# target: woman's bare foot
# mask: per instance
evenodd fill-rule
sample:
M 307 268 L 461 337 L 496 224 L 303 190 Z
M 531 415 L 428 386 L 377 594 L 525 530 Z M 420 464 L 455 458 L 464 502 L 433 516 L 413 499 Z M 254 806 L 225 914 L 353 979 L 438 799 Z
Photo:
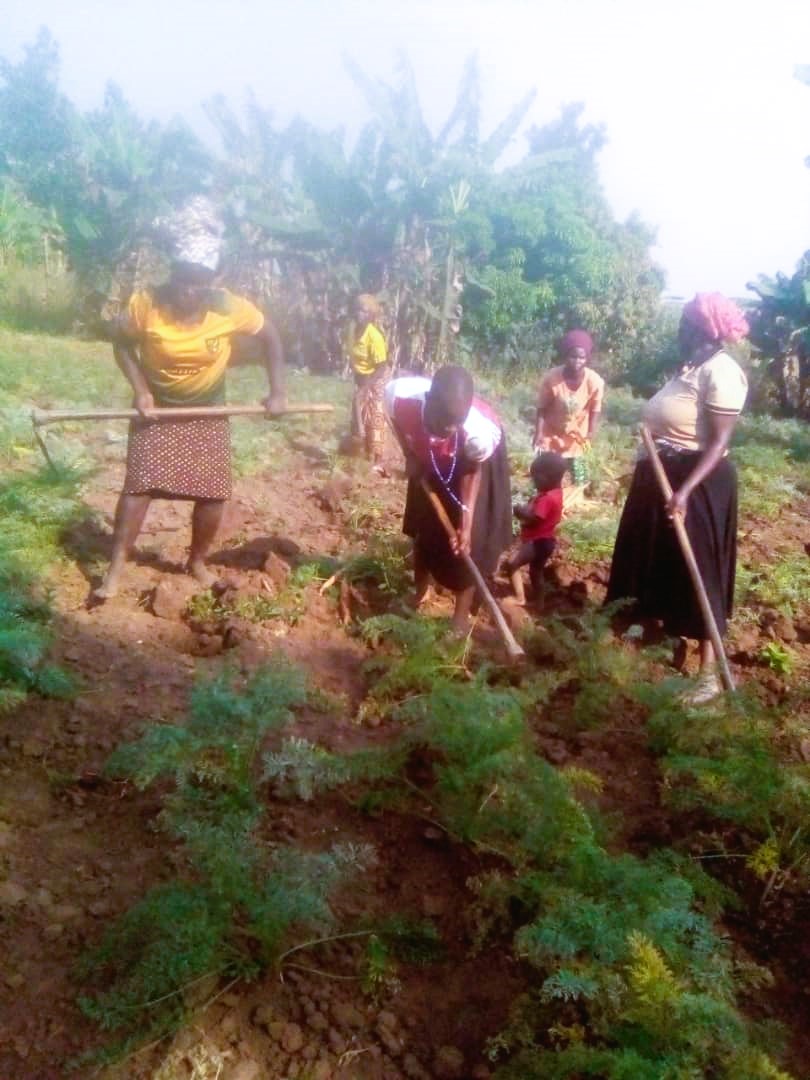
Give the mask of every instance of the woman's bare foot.
M 188 563 L 186 569 L 187 573 L 205 588 L 209 588 L 216 583 L 218 579 L 216 574 L 211 571 L 202 560 L 195 560 Z
M 431 589 L 429 583 L 413 591 L 415 592 L 406 598 L 405 602 L 406 606 L 412 610 L 417 611 L 429 598 L 431 594 Z
M 116 567 L 113 563 L 99 586 L 92 590 L 90 596 L 90 600 L 94 602 L 102 602 L 115 597 L 118 593 L 119 589 L 122 567 Z
M 466 614 L 462 616 L 454 615 L 450 624 L 450 633 L 452 637 L 460 640 L 468 637 L 471 631 L 471 618 Z
M 113 580 L 111 575 L 107 575 L 102 583 L 97 587 L 91 591 L 90 598 L 91 601 L 102 602 L 115 597 L 118 593 L 119 585 L 117 577 Z

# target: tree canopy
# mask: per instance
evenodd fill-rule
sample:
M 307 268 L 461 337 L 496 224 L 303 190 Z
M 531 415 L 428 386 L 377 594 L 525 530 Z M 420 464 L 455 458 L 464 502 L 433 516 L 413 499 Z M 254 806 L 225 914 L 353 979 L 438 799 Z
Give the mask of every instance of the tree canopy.
M 606 132 L 582 121 L 582 106 L 569 104 L 553 123 L 527 131 L 524 153 L 514 162 L 514 148 L 536 93 L 532 89 L 489 131 L 482 130 L 482 81 L 476 57 L 468 59 L 445 121 L 434 133 L 425 121 L 413 72 L 402 56 L 389 82 L 373 79 L 349 58 L 345 62 L 371 117 L 351 146 L 342 130 L 323 132 L 300 118 L 281 128 L 269 110 L 251 95 L 241 113 L 219 96 L 204 106 L 220 145 L 215 153 L 181 120 L 145 122 L 112 83 L 100 108 L 81 114 L 60 91 L 58 48 L 44 30 L 16 65 L 0 60 L 0 259 L 40 257 L 37 237 L 46 233 L 99 307 L 105 299 L 117 302 L 157 265 L 143 253 L 156 247 L 152 222 L 200 191 L 212 197 L 226 224 L 225 279 L 271 308 L 299 360 L 322 370 L 340 365 L 340 332 L 356 291 L 375 291 L 383 302 L 391 356 L 403 367 L 422 368 L 454 357 L 515 371 L 549 362 L 555 338 L 570 325 L 586 325 L 599 342 L 602 365 L 610 375 L 627 376 L 650 360 L 658 333 L 663 275 L 650 256 L 653 233 L 638 220 L 616 221 L 600 184 L 597 158 Z M 507 148 L 513 163 L 502 164 Z

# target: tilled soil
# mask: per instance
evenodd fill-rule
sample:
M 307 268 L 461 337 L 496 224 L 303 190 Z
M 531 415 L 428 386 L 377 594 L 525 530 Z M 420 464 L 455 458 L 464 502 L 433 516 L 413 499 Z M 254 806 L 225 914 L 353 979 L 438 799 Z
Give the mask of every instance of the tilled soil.
M 183 574 L 190 508 L 184 503 L 154 503 L 119 597 L 88 608 L 88 593 L 109 553 L 111 518 L 120 481 L 120 451 L 115 447 L 84 495 L 93 516 L 63 537 L 69 560 L 54 574 L 55 640 L 52 658 L 75 673 L 83 689 L 70 703 L 31 698 L 20 710 L 0 717 L 3 754 L 0 799 L 0 931 L 2 935 L 0 1066 L 1 1080 L 49 1080 L 67 1075 L 66 1062 L 99 1043 L 99 1034 L 76 1008 L 75 962 L 83 948 L 97 942 L 105 926 L 172 871 L 172 853 L 154 829 L 160 797 L 100 778 L 111 748 L 140 734 L 147 722 L 182 717 L 193 680 L 226 664 L 247 673 L 278 650 L 305 668 L 312 684 L 346 702 L 341 716 L 302 712 L 295 732 L 335 750 L 378 745 L 391 735 L 387 729 L 357 723 L 356 712 L 366 690 L 362 668 L 369 651 L 342 623 L 337 604 L 311 585 L 296 622 L 233 620 L 225 626 L 183 616 L 195 587 Z M 393 983 L 369 997 L 356 982 L 330 977 L 355 970 L 359 944 L 349 940 L 301 954 L 301 967 L 248 986 L 200 986 L 196 1021 L 169 1043 L 147 1048 L 107 1072 L 110 1077 L 337 1080 L 488 1076 L 484 1045 L 502 1026 L 525 977 L 506 946 L 473 955 L 463 914 L 470 898 L 467 880 L 486 869 L 481 857 L 454 843 L 422 819 L 387 813 L 374 819 L 334 796 L 311 804 L 272 803 L 268 817 L 274 837 L 314 845 L 340 839 L 372 844 L 377 862 L 359 885 L 336 899 L 336 909 L 347 920 L 394 912 L 433 919 L 444 937 L 445 956 L 426 968 L 402 964 Z M 403 500 L 401 476 L 383 481 L 359 465 L 330 480 L 300 453 L 285 458 L 285 468 L 238 481 L 219 550 L 211 560 L 232 595 L 272 595 L 297 555 L 341 556 L 367 532 L 395 522 Z M 577 763 L 606 777 L 603 809 L 621 819 L 620 835 L 639 853 L 672 841 L 670 824 L 660 805 L 658 772 L 639 718 L 621 716 L 613 728 L 576 733 L 552 716 L 537 721 L 538 744 L 555 764 Z M 736 931 L 752 953 L 777 968 L 772 1010 L 793 1028 L 792 1057 L 797 1076 L 810 1072 L 810 1004 L 801 992 L 792 943 L 804 941 L 808 912 L 801 903 L 780 914 L 776 948 L 768 955 L 773 923 L 747 924 Z M 764 641 L 787 640 L 804 665 L 810 653 L 809 625 L 763 614 L 759 624 L 731 636 L 731 651 L 742 678 L 757 678 L 776 699 L 782 685 L 755 663 Z M 744 522 L 743 555 L 763 556 L 804 543 L 808 506 L 792 508 L 776 522 Z M 562 552 L 548 610 L 574 610 L 600 595 L 607 568 L 567 566 Z M 485 649 L 493 633 L 484 625 L 476 633 Z M 89 1067 L 71 1075 L 96 1075 Z

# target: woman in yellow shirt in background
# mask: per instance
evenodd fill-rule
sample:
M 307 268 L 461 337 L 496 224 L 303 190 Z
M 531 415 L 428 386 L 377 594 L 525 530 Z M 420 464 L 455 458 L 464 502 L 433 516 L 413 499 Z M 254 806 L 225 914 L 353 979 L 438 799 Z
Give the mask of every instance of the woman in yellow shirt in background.
M 235 334 L 253 335 L 261 346 L 272 392 L 264 403 L 270 416 L 284 412 L 282 344 L 273 325 L 250 301 L 213 287 L 214 268 L 185 258 L 174 262 L 168 282 L 156 288 L 134 293 L 112 333 L 116 361 L 134 390 L 134 406 L 142 417 L 130 424 L 125 482 L 116 508 L 111 564 L 102 584 L 92 595 L 102 601 L 117 594 L 122 570 L 153 498 L 186 499 L 194 501 L 188 572 L 206 587 L 216 580 L 204 563 L 222 520 L 226 500 L 231 496 L 230 427 L 226 417 L 161 420 L 152 415 L 153 408 L 224 404 L 225 374 L 231 354 L 231 337 Z
M 385 338 L 378 325 L 381 313 L 380 305 L 374 296 L 362 293 L 356 299 L 354 309 L 354 324 L 347 344 L 355 380 L 355 390 L 352 404 L 351 427 L 352 437 L 362 444 L 367 458 L 376 468 L 381 469 L 381 465 L 385 431 L 385 417 L 383 405 L 383 392 L 390 375 Z

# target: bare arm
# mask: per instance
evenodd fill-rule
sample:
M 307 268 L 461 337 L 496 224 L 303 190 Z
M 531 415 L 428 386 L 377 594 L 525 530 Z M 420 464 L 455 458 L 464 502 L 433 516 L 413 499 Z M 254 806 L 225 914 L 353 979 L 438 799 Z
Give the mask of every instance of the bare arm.
M 271 415 L 276 415 L 284 412 L 286 407 L 285 378 L 285 369 L 283 348 L 281 340 L 277 330 L 269 318 L 265 317 L 263 328 L 255 335 L 261 347 L 263 361 L 267 372 L 270 389 L 270 393 L 263 403 Z
M 592 410 L 589 414 L 589 423 L 587 437 L 588 441 L 591 442 L 596 434 L 601 418 L 601 410 Z
M 542 519 L 534 512 L 530 503 L 526 504 L 518 505 L 513 506 L 513 515 L 520 521 L 526 524 L 532 524 Z
M 150 415 L 151 411 L 155 406 L 154 397 L 138 361 L 137 348 L 132 340 L 120 335 L 113 339 L 113 350 L 116 363 L 133 388 L 133 405 L 147 419 Z
M 537 448 L 540 446 L 543 435 L 544 419 L 544 411 L 542 408 L 538 407 L 536 411 L 535 426 L 533 441 L 533 447 Z
M 714 469 L 723 457 L 740 414 L 727 414 L 717 413 L 707 410 L 710 424 L 710 436 L 708 444 L 695 467 L 681 486 L 678 491 L 674 492 L 668 506 L 670 517 L 677 513 L 686 516 L 688 499 L 692 492 Z
M 471 532 L 481 481 L 481 470 L 480 466 L 460 477 L 460 497 L 463 504 L 461 524 L 458 530 L 453 550 L 457 554 L 469 554 L 471 547 Z

